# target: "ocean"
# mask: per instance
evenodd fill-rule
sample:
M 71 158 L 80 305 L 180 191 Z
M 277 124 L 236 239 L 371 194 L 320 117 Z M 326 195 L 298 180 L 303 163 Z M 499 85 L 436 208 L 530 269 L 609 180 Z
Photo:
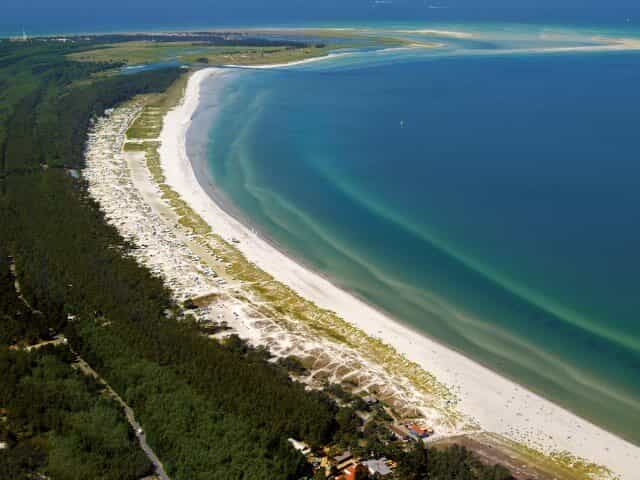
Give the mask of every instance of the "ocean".
M 278 70 L 232 69 L 203 83 L 203 101 L 189 133 L 189 152 L 194 162 L 205 162 L 210 179 L 233 210 L 283 249 L 343 287 L 412 327 L 628 440 L 640 445 L 640 206 L 640 139 L 637 120 L 640 109 L 640 52 L 541 52 L 542 48 L 586 46 L 605 30 L 496 24 L 467 27 L 458 23 L 447 29 L 474 30 L 472 39 L 441 38 L 445 48 L 362 52 Z
M 618 29 L 637 29 L 640 22 L 640 9 L 635 0 L 611 0 L 605 4 L 597 0 L 523 0 L 514 4 L 505 0 L 478 2 L 474 0 L 459 0 L 455 2 L 427 2 L 420 0 L 381 1 L 361 0 L 326 0 L 322 2 L 304 2 L 303 6 L 299 0 L 273 0 L 266 3 L 262 0 L 220 0 L 213 5 L 209 0 L 187 0 L 178 3 L 167 0 L 140 0 L 134 3 L 118 1 L 95 4 L 89 9 L 79 0 L 60 0 L 56 2 L 33 0 L 26 2 L 8 0 L 0 17 L 0 37 L 20 36 L 24 30 L 29 36 L 67 34 L 183 30 L 199 30 L 213 28 L 234 29 L 248 27 L 301 27 L 347 27 L 356 25 L 379 26 L 391 23 L 415 24 L 419 22 L 431 24 L 442 23 L 476 23 L 507 22 L 512 25 L 582 26 L 606 25 Z

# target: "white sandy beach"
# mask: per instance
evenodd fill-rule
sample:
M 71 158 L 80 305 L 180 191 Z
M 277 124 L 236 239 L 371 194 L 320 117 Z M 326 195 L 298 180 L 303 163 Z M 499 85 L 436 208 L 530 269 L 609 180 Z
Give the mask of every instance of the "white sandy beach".
M 640 50 L 640 40 L 634 39 L 613 39 L 593 38 L 594 41 L 602 42 L 602 44 L 594 45 L 563 47 L 552 47 L 530 48 L 491 50 L 481 50 L 477 54 L 501 55 L 524 54 L 542 54 L 565 53 L 578 53 L 582 52 L 587 53 L 625 51 Z
M 406 29 L 404 30 L 398 30 L 397 33 L 411 34 L 415 34 L 429 36 L 448 38 L 462 39 L 466 39 L 473 38 L 474 35 L 472 33 L 466 32 L 446 30 L 428 29 Z
M 550 452 L 565 451 L 607 467 L 624 479 L 637 480 L 640 476 L 640 449 L 542 398 L 463 356 L 408 328 L 337 287 L 321 276 L 307 269 L 272 246 L 225 212 L 201 187 L 186 154 L 185 139 L 192 117 L 198 106 L 201 81 L 217 73 L 220 69 L 208 68 L 197 72 L 190 78 L 183 103 L 166 115 L 161 137 L 160 157 L 167 183 L 224 239 L 240 239 L 238 247 L 250 261 L 319 306 L 333 311 L 352 324 L 370 335 L 381 338 L 411 360 L 416 362 L 458 393 L 460 400 L 459 407 L 462 412 L 477 421 L 483 430 L 496 433 Z
M 263 65 L 238 65 L 232 64 L 224 65 L 224 67 L 236 68 L 245 69 L 266 69 L 282 67 L 288 67 L 292 66 L 305 64 L 312 63 L 325 60 L 332 58 L 341 57 L 345 56 L 350 55 L 350 52 L 345 52 L 341 53 L 331 53 L 326 55 L 315 57 L 305 59 L 286 63 L 279 64 Z
M 343 51 L 342 52 L 330 53 L 326 55 L 299 60 L 280 64 L 258 65 L 245 65 L 227 64 L 222 66 L 226 68 L 249 69 L 256 69 L 260 70 L 265 69 L 270 69 L 284 67 L 289 67 L 301 65 L 343 57 L 355 55 L 359 52 Z M 431 44 L 427 45 L 417 43 L 409 45 L 396 47 L 390 47 L 377 50 L 375 53 L 382 54 L 393 52 L 411 50 L 425 48 L 439 48 L 444 46 L 444 44 Z

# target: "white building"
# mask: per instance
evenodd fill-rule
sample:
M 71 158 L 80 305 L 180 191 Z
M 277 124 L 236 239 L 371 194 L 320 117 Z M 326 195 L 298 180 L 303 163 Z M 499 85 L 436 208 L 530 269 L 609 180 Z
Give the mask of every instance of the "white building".
M 387 464 L 387 459 L 383 457 L 383 458 L 362 462 L 364 466 L 368 469 L 370 475 L 374 475 L 377 474 L 383 477 L 392 473 L 392 471 Z

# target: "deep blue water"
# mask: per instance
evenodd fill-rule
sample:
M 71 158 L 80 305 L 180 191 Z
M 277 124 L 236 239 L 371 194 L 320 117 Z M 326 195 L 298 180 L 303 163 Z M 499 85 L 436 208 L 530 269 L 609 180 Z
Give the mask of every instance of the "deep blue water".
M 640 164 L 637 116 L 640 109 L 640 53 L 493 54 L 469 40 L 466 51 L 438 53 L 366 53 L 284 70 L 233 70 L 204 86 L 205 99 L 190 140 L 193 155 L 206 153 L 212 182 L 240 213 L 283 247 L 344 287 L 423 332 L 635 442 L 640 443 L 640 283 Z
M 375 23 L 381 25 L 400 22 L 447 23 L 507 22 L 517 24 L 575 25 L 583 26 L 606 25 L 620 29 L 637 29 L 640 24 L 640 8 L 635 0 L 562 0 L 461 0 L 450 2 L 425 2 L 421 0 L 398 0 L 386 3 L 367 0 L 338 0 L 318 2 L 301 2 L 297 0 L 220 0 L 212 4 L 210 0 L 154 0 L 95 2 L 88 6 L 82 0 L 4 0 L 0 14 L 0 37 L 21 35 L 23 27 L 29 35 L 126 31 L 147 31 L 173 29 L 230 28 L 253 26 L 338 26 Z

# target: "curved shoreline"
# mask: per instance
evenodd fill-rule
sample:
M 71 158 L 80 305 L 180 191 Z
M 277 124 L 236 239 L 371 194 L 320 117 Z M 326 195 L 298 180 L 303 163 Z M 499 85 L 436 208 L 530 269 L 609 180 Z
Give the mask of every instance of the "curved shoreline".
M 206 192 L 199 182 L 186 151 L 186 137 L 192 117 L 198 106 L 202 80 L 221 71 L 215 68 L 197 71 L 189 81 L 183 103 L 166 115 L 161 135 L 160 159 L 166 178 L 166 183 L 184 199 L 215 231 L 228 241 L 236 237 L 241 243 L 236 246 L 248 259 L 302 296 L 322 307 L 333 311 L 362 331 L 381 338 L 410 360 L 416 362 L 445 384 L 454 386 L 460 398 L 460 410 L 478 420 L 484 430 L 497 433 L 518 441 L 526 441 L 513 433 L 515 429 L 523 431 L 547 452 L 566 451 L 606 466 L 624 478 L 632 478 L 637 473 L 634 467 L 640 463 L 640 449 L 564 409 L 502 377 L 459 353 L 453 351 L 399 323 L 334 285 L 328 280 L 304 267 L 258 236 L 230 214 Z

